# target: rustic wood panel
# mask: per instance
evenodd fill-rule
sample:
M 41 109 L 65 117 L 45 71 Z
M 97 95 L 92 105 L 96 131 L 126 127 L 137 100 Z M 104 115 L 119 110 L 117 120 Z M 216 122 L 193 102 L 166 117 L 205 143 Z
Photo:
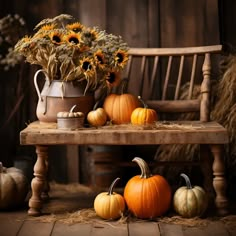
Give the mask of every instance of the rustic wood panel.
M 161 36 L 160 43 L 161 47 L 170 47 L 197 46 L 213 44 L 219 44 L 219 28 L 218 24 L 219 20 L 218 15 L 218 0 L 207 1 L 203 0 L 198 1 L 190 0 L 184 0 L 180 2 L 175 1 L 171 0 L 166 1 L 161 1 L 160 8 L 160 32 Z
M 79 146 L 77 145 L 68 145 L 66 148 L 67 154 L 66 152 L 67 162 L 67 175 L 68 177 L 67 182 L 80 182 L 79 173 L 80 158 L 78 157 L 79 151 Z
M 89 27 L 96 26 L 100 27 L 102 29 L 106 29 L 107 18 L 106 15 L 107 5 L 106 0 L 99 0 L 95 1 L 91 0 L 81 0 L 76 2 L 78 2 L 78 8 L 76 9 L 77 13 L 78 14 L 74 14 L 75 17 L 76 15 L 81 22 L 81 23 Z
M 123 0 L 119 1 L 113 0 L 111 1 L 107 1 L 107 31 L 116 34 L 121 35 L 127 42 L 130 46 L 135 47 L 133 46 L 139 47 L 143 46 L 148 46 L 148 6 L 147 2 L 143 1 L 129 0 L 130 1 Z
M 160 47 L 160 0 L 149 0 L 148 17 L 148 47 Z

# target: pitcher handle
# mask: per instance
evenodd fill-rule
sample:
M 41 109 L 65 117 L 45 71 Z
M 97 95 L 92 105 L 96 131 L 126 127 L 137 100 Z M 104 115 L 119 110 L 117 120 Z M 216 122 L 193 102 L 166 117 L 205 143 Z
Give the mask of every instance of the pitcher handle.
M 34 83 L 36 91 L 40 100 L 43 101 L 43 99 L 40 92 L 37 81 L 38 75 L 41 71 L 45 76 L 45 80 L 48 81 L 49 81 L 49 79 L 48 75 L 45 70 L 41 69 L 40 69 L 38 70 L 37 70 L 34 76 Z

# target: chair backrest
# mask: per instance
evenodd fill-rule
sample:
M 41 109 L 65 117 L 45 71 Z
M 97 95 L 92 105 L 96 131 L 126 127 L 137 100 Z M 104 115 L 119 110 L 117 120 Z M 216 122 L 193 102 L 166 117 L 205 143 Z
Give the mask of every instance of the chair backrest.
M 218 53 L 218 58 L 222 49 L 222 45 L 214 45 L 212 46 L 176 48 L 130 48 L 129 53 L 129 62 L 124 76 L 129 79 L 129 85 L 128 90 L 137 95 L 141 95 L 145 100 L 148 106 L 156 110 L 160 113 L 185 112 L 200 112 L 200 121 L 209 121 L 210 109 L 210 97 L 212 70 L 212 56 Z M 193 91 L 196 85 L 199 87 L 200 95 L 200 99 L 193 96 Z M 181 88 L 187 88 L 185 97 L 181 96 Z

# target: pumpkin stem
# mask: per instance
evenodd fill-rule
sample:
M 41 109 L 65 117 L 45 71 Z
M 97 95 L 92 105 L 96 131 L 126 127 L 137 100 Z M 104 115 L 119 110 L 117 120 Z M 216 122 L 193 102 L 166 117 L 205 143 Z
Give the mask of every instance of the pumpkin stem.
M 118 181 L 119 180 L 121 179 L 119 177 L 115 179 L 110 186 L 108 191 L 108 195 L 112 195 L 113 193 L 113 189 Z
M 73 111 L 77 105 L 76 105 L 72 106 L 72 107 L 69 112 L 73 112 Z
M 142 96 L 138 96 L 138 98 L 141 102 L 142 103 L 144 108 L 148 108 L 147 104 L 145 103 L 141 97 Z
M 93 110 L 96 110 L 97 109 L 100 102 L 99 99 L 95 104 L 93 108 Z
M 147 164 L 143 159 L 139 157 L 135 157 L 132 161 L 137 163 L 139 166 L 141 170 L 141 173 L 140 178 L 146 178 L 144 179 L 151 177 L 152 175 L 149 168 Z
M 179 175 L 184 178 L 186 183 L 187 189 L 192 189 L 192 186 L 189 178 L 186 174 L 182 173 Z

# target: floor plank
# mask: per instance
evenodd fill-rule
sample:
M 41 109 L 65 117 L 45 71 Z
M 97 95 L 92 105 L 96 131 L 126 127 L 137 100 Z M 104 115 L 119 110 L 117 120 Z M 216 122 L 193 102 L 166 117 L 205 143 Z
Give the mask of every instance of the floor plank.
M 49 223 L 39 222 L 32 220 L 25 220 L 20 230 L 19 234 L 16 235 L 19 236 L 50 236 L 53 229 L 54 223 L 52 222 Z
M 209 236 L 209 235 L 206 231 L 204 226 L 204 228 L 194 227 L 184 227 L 183 230 L 185 236 Z M 214 233 L 213 235 L 215 236 Z
M 207 235 L 222 236 L 227 236 L 229 235 L 228 231 L 224 225 L 223 226 L 222 222 L 211 222 L 206 228 L 205 230 L 207 234 Z
M 189 236 L 189 235 L 194 236 L 200 236 L 198 235 L 205 236 L 213 235 L 216 236 L 230 236 L 230 234 L 228 230 L 224 225 L 222 222 L 216 221 L 218 222 L 210 222 L 207 226 L 195 227 L 184 227 L 184 235 Z
M 86 236 L 91 236 L 92 224 L 86 223 L 80 223 L 69 225 L 63 224 L 65 223 L 56 222 L 54 226 L 53 231 L 51 235 L 52 236 Z
M 16 236 L 23 224 L 26 217 L 26 213 L 22 212 L 1 212 L 0 215 L 0 235 L 3 236 Z
M 229 233 L 230 236 L 236 236 L 236 215 L 229 215 L 221 219 L 221 221 L 224 225 L 226 229 Z
M 173 224 L 169 224 L 160 222 L 159 224 L 160 232 L 161 236 L 182 236 L 184 235 L 182 225 Z
M 160 232 L 158 226 L 159 225 L 155 222 L 133 222 L 128 224 L 128 228 L 129 236 L 151 236 L 155 235 L 156 236 L 160 236 Z
M 118 236 L 128 236 L 127 224 L 116 223 L 112 222 L 105 222 L 97 223 L 98 222 L 94 223 L 92 229 L 91 236 L 103 236 L 107 235 Z

